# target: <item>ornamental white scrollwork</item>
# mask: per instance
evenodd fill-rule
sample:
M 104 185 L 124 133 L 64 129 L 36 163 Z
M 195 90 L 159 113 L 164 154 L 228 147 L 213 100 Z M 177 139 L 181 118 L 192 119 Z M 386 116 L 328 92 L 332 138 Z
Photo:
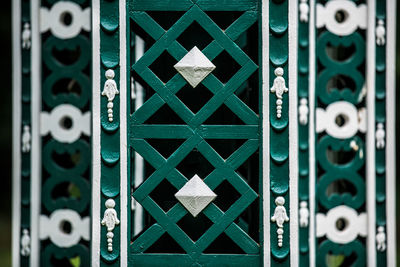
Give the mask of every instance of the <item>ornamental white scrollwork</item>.
M 86 31 L 90 31 L 91 27 L 91 12 L 90 8 L 85 8 L 84 10 L 77 4 L 73 2 L 67 1 L 61 1 L 56 3 L 49 9 L 41 6 L 40 15 L 40 23 L 41 21 L 40 29 L 42 33 L 50 30 L 53 35 L 61 39 L 69 39 L 74 37 L 78 35 L 83 28 Z
M 379 226 L 377 230 L 376 239 L 377 250 L 381 252 L 385 251 L 386 249 L 386 237 L 385 228 L 383 226 Z
M 326 214 L 320 213 L 316 214 L 316 236 L 321 237 L 326 236 L 330 240 L 335 243 L 342 244 L 346 244 L 356 239 L 358 235 L 365 237 L 367 234 L 367 218 L 366 213 L 362 213 L 358 214 L 356 210 L 345 205 L 341 205 L 329 210 Z
M 27 21 L 24 25 L 24 28 L 22 32 L 22 48 L 27 50 L 30 49 L 31 45 L 31 32 L 30 25 Z
M 285 79 L 283 78 L 284 70 L 280 67 L 279 67 L 275 69 L 274 74 L 277 76 L 274 80 L 273 85 L 270 90 L 272 94 L 273 93 L 276 94 L 276 99 L 277 97 L 276 104 L 276 109 L 277 113 L 276 115 L 278 119 L 281 118 L 282 114 L 283 94 L 288 92 L 288 89 L 285 84 Z
M 321 28 L 325 26 L 327 29 L 329 31 L 336 35 L 342 36 L 346 36 L 352 34 L 358 28 L 362 29 L 366 29 L 367 25 L 367 7 L 364 3 L 357 6 L 353 1 L 343 0 L 336 0 L 334 1 L 328 1 L 325 5 L 319 4 L 316 5 L 316 24 L 317 28 Z
M 327 106 L 325 110 L 321 108 L 316 108 L 316 132 L 320 133 L 324 131 L 331 136 L 340 139 L 346 139 L 351 137 L 355 135 L 359 131 L 365 134 L 366 130 L 366 112 L 365 108 L 357 109 L 354 105 L 349 102 L 343 101 L 337 101 Z
M 21 255 L 26 257 L 30 255 L 31 249 L 30 247 L 31 243 L 31 239 L 29 234 L 29 230 L 27 229 L 23 229 L 23 233 L 21 239 Z
M 274 215 L 271 218 L 271 222 L 276 222 L 278 228 L 277 230 L 278 246 L 282 248 L 283 242 L 283 237 L 284 229 L 283 231 L 284 223 L 289 221 L 289 217 L 287 215 L 286 210 L 284 206 L 285 202 L 285 200 L 282 196 L 278 196 L 275 200 L 276 207 L 274 211 Z
M 383 149 L 385 146 L 385 132 L 383 123 L 379 123 L 377 124 L 376 137 L 376 148 L 379 149 Z
M 31 137 L 30 126 L 28 125 L 24 125 L 23 129 L 22 140 L 22 151 L 23 153 L 27 153 L 30 152 L 31 148 Z
M 309 108 L 308 107 L 308 102 L 306 98 L 301 98 L 300 100 L 300 104 L 298 112 L 299 112 L 299 123 L 302 125 L 307 125 L 308 121 Z
M 107 208 L 104 213 L 104 216 L 101 222 L 101 225 L 106 226 L 107 230 L 107 237 L 108 251 L 111 252 L 113 251 L 113 244 L 112 246 L 113 238 L 114 236 L 113 231 L 116 225 L 119 225 L 120 222 L 117 216 L 116 210 L 114 209 L 115 205 L 115 201 L 112 199 L 108 199 L 105 203 L 106 208 Z
M 299 8 L 300 16 L 300 22 L 308 23 L 309 10 L 309 6 L 307 2 L 307 0 L 300 0 Z
M 56 245 L 63 248 L 68 248 L 78 244 L 81 239 L 88 240 L 90 239 L 90 217 L 85 217 L 81 218 L 81 217 L 76 211 L 68 209 L 59 209 L 51 213 L 49 217 L 42 215 L 40 217 L 40 239 L 44 240 L 48 238 Z
M 62 104 L 54 108 L 50 113 L 46 112 L 41 112 L 41 135 L 44 136 L 50 133 L 54 139 L 60 142 L 71 143 L 75 142 L 82 134 L 90 135 L 90 112 L 82 113 L 79 109 L 72 105 L 68 104 Z
M 379 19 L 377 24 L 378 24 L 375 31 L 376 35 L 376 42 L 378 46 L 382 46 L 385 45 L 386 39 L 385 41 L 386 33 L 384 22 L 382 19 Z
M 308 205 L 306 201 L 302 201 L 300 202 L 299 219 L 299 226 L 303 228 L 308 226 L 309 222 L 309 214 Z
M 113 101 L 115 97 L 115 95 L 119 94 L 119 91 L 118 91 L 116 82 L 114 80 L 115 74 L 113 70 L 109 69 L 105 72 L 105 76 L 107 79 L 104 85 L 104 88 L 102 92 L 102 96 L 106 96 L 108 100 L 107 106 L 108 118 L 109 122 L 113 122 Z

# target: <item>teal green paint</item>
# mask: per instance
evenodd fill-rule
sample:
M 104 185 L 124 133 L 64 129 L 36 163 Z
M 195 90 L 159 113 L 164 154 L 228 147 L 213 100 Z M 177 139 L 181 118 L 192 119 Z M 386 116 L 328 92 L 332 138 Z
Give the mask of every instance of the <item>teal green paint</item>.
M 354 136 L 343 139 L 339 139 L 329 136 L 327 132 L 315 133 L 316 159 L 316 210 L 312 212 L 325 214 L 337 206 L 344 205 L 354 209 L 359 214 L 366 212 L 366 176 L 365 172 L 367 153 L 365 144 L 366 138 L 365 133 L 359 131 Z M 366 49 L 365 30 L 359 28 L 349 35 L 339 36 L 332 33 L 325 28 L 316 29 L 317 34 L 316 39 L 316 75 L 315 98 L 316 108 L 326 109 L 328 105 L 340 101 L 348 101 L 358 109 L 366 108 L 366 99 L 362 91 L 366 81 Z M 366 266 L 366 238 L 357 237 L 354 241 L 344 244 L 334 243 L 325 236 L 316 238 L 316 260 L 316 265 L 320 266 L 342 262 L 356 266 Z M 352 149 L 352 142 L 358 146 L 358 150 Z M 323 6 L 326 2 L 319 1 Z
M 376 52 L 375 61 L 376 66 L 375 77 L 375 117 L 376 123 L 383 123 L 385 129 L 387 129 L 386 124 L 386 66 L 386 43 L 382 46 L 375 45 L 375 54 Z M 387 235 L 386 202 L 386 149 L 375 149 L 375 156 L 376 176 L 375 183 L 376 187 L 375 191 L 376 195 L 376 231 L 379 226 L 383 226 L 385 228 L 385 232 Z M 387 18 L 386 14 L 387 2 L 386 0 L 376 1 L 376 24 L 378 23 L 378 19 L 382 19 L 387 26 Z M 383 251 L 376 250 L 377 264 L 378 267 L 387 266 L 387 248 Z M 386 139 L 385 141 L 386 145 L 392 145 L 387 143 Z
M 49 244 L 41 253 L 41 266 L 52 266 L 60 264 L 66 260 L 70 260 L 75 258 L 79 258 L 81 266 L 90 266 L 90 256 L 89 248 L 83 244 L 79 244 L 71 247 L 67 249 L 63 248 L 60 248 L 53 244 Z
M 61 142 L 49 135 L 41 137 L 42 167 L 41 214 L 48 216 L 60 209 L 69 209 L 77 212 L 81 218 L 90 217 L 91 203 L 91 188 L 90 184 L 91 172 L 91 152 L 90 137 L 83 135 L 77 140 L 72 143 Z M 83 31 L 70 39 L 60 39 L 47 32 L 41 34 L 41 63 L 42 75 L 41 80 L 42 112 L 50 112 L 61 104 L 68 104 L 77 108 L 83 113 L 90 112 L 91 102 L 91 46 L 90 33 Z M 80 240 L 77 245 L 66 248 L 62 248 L 52 244 L 51 240 L 40 240 L 40 265 L 47 266 L 56 265 L 63 261 L 79 260 L 82 265 L 90 266 L 90 242 Z M 62 1 L 48 0 L 40 4 L 49 8 Z M 72 1 L 78 4 L 83 10 L 91 5 L 80 0 Z
M 101 63 L 100 70 L 100 91 L 98 92 L 100 99 L 100 112 L 101 134 L 100 140 L 101 152 L 101 199 L 100 204 L 101 208 L 100 215 L 102 220 L 105 209 L 105 201 L 111 198 L 116 202 L 115 208 L 118 218 L 121 219 L 120 208 L 120 111 L 120 95 L 116 95 L 113 101 L 113 120 L 111 123 L 108 119 L 107 106 L 108 102 L 107 98 L 101 95 L 105 81 L 105 72 L 109 69 L 113 69 L 115 73 L 114 81 L 116 82 L 118 90 L 120 86 L 119 82 L 120 78 L 120 68 L 119 64 L 120 60 L 119 27 L 119 1 L 115 0 L 110 1 L 104 0 L 100 0 L 100 59 Z M 100 237 L 100 266 L 120 266 L 120 227 L 118 224 L 113 231 L 113 248 L 112 252 L 108 252 L 107 239 L 106 235 L 107 233 L 106 227 L 101 226 Z
M 91 88 L 91 82 L 88 76 L 83 71 L 88 65 L 91 58 L 90 53 L 81 53 L 80 57 L 74 62 L 68 65 L 60 62 L 55 58 L 54 53 L 61 53 L 66 50 L 72 53 L 75 51 L 91 51 L 90 42 L 86 36 L 82 35 L 78 35 L 77 37 L 70 39 L 59 39 L 53 36 L 48 37 L 43 45 L 43 53 L 42 51 L 43 60 L 48 68 L 52 70 L 52 73 L 44 79 L 43 88 L 43 99 L 46 104 L 53 108 L 57 106 L 57 105 L 69 103 L 81 109 L 85 108 L 89 102 L 90 92 L 87 88 Z M 57 86 L 56 83 L 64 79 L 73 79 L 78 83 L 80 90 L 79 94 L 68 92 L 56 93 L 53 91 L 59 90 L 60 85 Z
M 327 259 L 330 256 L 339 256 L 350 257 L 353 253 L 355 256 L 355 260 L 351 266 L 358 267 L 366 266 L 366 256 L 365 245 L 360 242 L 361 241 L 356 240 L 351 242 L 344 245 L 337 244 L 332 242 L 326 239 L 320 246 L 317 254 L 316 265 L 319 266 L 328 266 Z
M 309 21 L 301 21 L 299 15 L 298 26 L 298 71 L 297 80 L 298 104 L 300 107 L 300 102 L 302 98 L 307 98 L 307 106 L 310 113 L 314 108 L 310 106 L 309 95 L 309 57 L 310 53 L 314 53 L 314 51 L 310 51 L 309 42 L 310 37 L 309 34 Z M 298 123 L 298 167 L 299 172 L 298 181 L 298 203 L 305 201 L 310 212 L 310 208 L 309 185 L 309 136 L 309 125 L 310 121 L 308 115 L 307 122 L 305 125 Z M 298 228 L 299 234 L 299 266 L 310 266 L 309 245 L 309 230 L 310 220 L 307 226 Z
M 270 131 L 269 135 L 270 157 L 270 188 L 271 192 L 270 201 L 270 216 L 266 216 L 267 224 L 276 209 L 275 198 L 282 195 L 285 199 L 285 208 L 290 218 L 289 179 L 289 116 L 289 98 L 288 94 L 283 94 L 282 117 L 277 119 L 276 110 L 276 95 L 269 92 L 269 113 Z M 274 70 L 278 67 L 282 67 L 284 71 L 283 77 L 287 87 L 289 82 L 288 59 L 288 1 L 279 1 L 269 0 L 269 57 L 269 88 L 272 88 L 275 77 Z M 290 232 L 288 223 L 284 223 L 283 245 L 279 248 L 278 243 L 277 227 L 276 223 L 270 222 L 270 230 L 271 266 L 290 266 L 290 255 Z
M 20 127 L 22 137 L 24 125 L 29 125 L 32 129 L 31 120 L 31 106 L 32 102 L 31 83 L 31 49 L 23 49 L 20 47 L 13 49 L 20 49 L 21 57 L 20 63 L 22 68 L 20 73 L 13 74 L 21 76 L 21 99 L 19 99 L 19 105 L 21 105 L 21 118 L 20 116 L 21 123 Z M 22 233 L 23 229 L 27 229 L 31 232 L 30 224 L 31 216 L 31 205 L 30 201 L 31 197 L 31 193 L 30 189 L 31 185 L 31 152 L 26 153 L 21 153 L 21 166 L 19 166 L 21 173 L 20 177 L 21 181 L 20 185 L 21 199 L 20 203 L 17 203 L 21 215 L 19 222 L 20 226 L 19 232 Z M 21 33 L 25 23 L 30 23 L 31 18 L 30 15 L 30 7 L 31 9 L 30 1 L 21 1 L 20 5 L 21 7 L 20 13 L 21 19 L 20 23 L 21 25 Z M 20 266 L 29 266 L 30 256 L 23 256 L 19 254 Z
M 131 149 L 143 157 L 155 170 L 133 193 L 134 197 L 156 221 L 131 243 L 129 259 L 130 263 L 145 266 L 169 265 L 190 266 L 211 266 L 217 264 L 239 266 L 251 262 L 254 267 L 261 263 L 260 246 L 234 221 L 253 201 L 259 201 L 258 194 L 234 171 L 259 149 L 259 116 L 239 99 L 236 94 L 244 81 L 257 71 L 257 65 L 242 51 L 241 47 L 234 43 L 249 27 L 257 22 L 258 13 L 256 1 L 231 1 L 225 3 L 214 1 L 197 1 L 196 5 L 189 1 L 155 1 L 150 5 L 144 1 L 133 1 L 129 7 L 129 13 L 133 21 L 142 28 L 156 41 L 136 63 L 132 65 L 132 71 L 142 78 L 156 93 L 148 98 L 143 105 L 129 116 L 128 139 Z M 211 60 L 215 59 L 224 50 L 240 65 L 240 69 L 227 83 L 223 83 L 212 73 L 201 83 L 214 95 L 198 112 L 193 113 L 176 95 L 187 83 L 178 72 L 168 81 L 163 82 L 148 68 L 165 50 L 178 62 L 188 51 L 176 40 L 189 25 L 196 21 L 214 39 L 201 51 Z M 167 211 L 162 210 L 149 195 L 165 178 L 177 191 L 192 177 L 186 177 L 175 168 L 193 150 L 198 151 L 215 169 L 203 180 L 212 189 L 216 188 L 224 181 L 228 181 L 241 196 L 226 212 L 213 203 L 202 212 L 213 223 L 207 231 L 196 240 L 192 240 L 176 223 L 188 213 L 179 203 L 175 205 Z M 204 250 L 222 233 L 228 235 L 245 253 L 227 257 L 221 254 L 205 254 Z M 154 244 L 164 233 L 168 233 L 184 250 L 184 254 L 149 254 L 145 251 Z M 221 9 L 225 11 L 236 10 L 251 10 L 244 13 L 230 26 L 223 32 L 204 11 Z M 223 103 L 246 124 L 244 125 L 206 125 L 205 122 Z M 245 143 L 225 160 L 207 143 L 208 139 L 245 139 Z M 178 10 L 187 11 L 167 32 L 146 12 L 150 10 L 174 11 Z M 168 105 L 184 123 L 182 124 L 147 124 L 147 120 L 164 105 Z M 167 158 L 149 144 L 148 139 L 184 139 L 183 144 Z M 130 173 L 129 178 L 135 178 Z

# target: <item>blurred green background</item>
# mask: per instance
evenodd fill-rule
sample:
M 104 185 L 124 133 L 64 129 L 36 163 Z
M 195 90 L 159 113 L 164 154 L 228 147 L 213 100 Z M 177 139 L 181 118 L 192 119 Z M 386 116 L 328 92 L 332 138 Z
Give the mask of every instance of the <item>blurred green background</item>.
M 4 267 L 11 266 L 11 179 L 12 149 L 11 145 L 12 135 L 12 105 L 12 62 L 11 53 L 12 49 L 11 38 L 11 1 L 2 1 L 0 11 L 0 47 L 2 52 L 0 55 L 0 67 L 2 84 L 0 98 L 0 171 L 1 169 L 0 187 L 0 267 Z M 400 34 L 397 35 L 397 79 L 398 83 L 397 88 L 399 88 L 400 84 Z M 400 193 L 398 193 L 397 204 L 397 214 L 400 214 L 400 205 L 399 201 Z M 397 118 L 400 118 L 400 103 L 396 110 Z M 398 222 L 397 237 L 400 237 L 400 220 Z M 400 149 L 400 141 L 399 134 L 397 134 L 397 144 Z M 397 133 L 400 133 L 399 124 L 399 119 L 396 125 Z M 400 91 L 397 90 L 397 103 L 399 103 Z M 397 162 L 400 162 L 400 154 L 397 149 Z M 400 264 L 400 253 L 397 253 L 398 257 L 398 261 Z M 400 30 L 399 15 L 397 21 Z M 400 2 L 396 10 L 399 12 Z M 397 182 L 397 188 L 399 188 L 399 182 Z

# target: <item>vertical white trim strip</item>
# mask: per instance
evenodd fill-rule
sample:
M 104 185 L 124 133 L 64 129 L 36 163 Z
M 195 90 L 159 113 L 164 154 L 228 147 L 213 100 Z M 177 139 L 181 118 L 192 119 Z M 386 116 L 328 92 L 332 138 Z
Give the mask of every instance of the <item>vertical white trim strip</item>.
M 298 1 L 293 1 L 289 0 L 289 30 L 288 34 L 289 58 L 289 125 L 289 184 L 290 206 L 290 266 L 298 266 L 299 262 L 298 217 L 298 118 L 297 113 L 298 109 L 297 92 L 297 66 L 298 62 L 297 58 L 298 48 Z
M 21 216 L 21 122 L 22 120 L 21 115 L 22 111 L 21 106 L 21 96 L 22 76 L 21 68 L 22 70 L 21 53 L 21 0 L 14 0 L 12 7 L 13 22 L 12 26 L 13 32 L 13 58 L 12 62 L 13 66 L 13 113 L 12 118 L 13 128 L 12 132 L 13 139 L 12 143 L 13 147 L 12 169 L 13 171 L 12 180 L 12 266 L 20 266 L 20 238 Z
M 396 1 L 387 1 L 387 24 L 386 61 L 386 116 L 387 120 L 386 129 L 387 138 L 386 153 L 386 196 L 387 232 L 387 266 L 393 267 L 396 266 L 396 160 L 396 139 L 395 128 L 396 97 L 395 71 L 396 49 Z
M 126 0 L 119 0 L 120 36 L 120 160 L 120 212 L 121 216 L 120 245 L 120 258 L 121 256 L 120 266 L 124 267 L 128 265 L 128 195 L 130 191 L 128 187 L 127 166 L 127 93 L 127 65 L 126 22 Z
M 376 227 L 376 192 L 375 149 L 375 76 L 376 72 L 375 63 L 376 58 L 375 57 L 375 21 L 376 15 L 375 4 L 375 0 L 367 0 L 367 7 L 368 8 L 367 15 L 368 20 L 367 31 L 367 38 L 366 42 L 367 46 L 366 63 L 367 70 L 366 76 L 367 98 L 367 123 L 368 123 L 366 139 L 366 152 L 367 156 L 366 165 L 366 190 L 367 218 L 368 222 L 367 225 L 368 229 L 367 242 L 367 266 L 372 267 L 376 267 L 376 247 L 375 243 Z
M 32 123 L 31 127 L 32 131 L 31 162 L 31 251 L 30 266 L 39 266 L 40 260 L 40 250 L 39 227 L 39 219 L 41 207 L 41 147 L 40 124 L 41 102 L 41 42 L 39 17 L 40 0 L 31 0 L 31 23 L 32 35 L 31 58 L 31 86 L 32 106 L 31 113 Z
M 263 137 L 262 144 L 263 144 L 262 151 L 262 162 L 263 164 L 262 169 L 263 197 L 263 221 L 262 219 L 263 227 L 263 260 L 264 266 L 269 266 L 271 261 L 270 242 L 270 189 L 269 174 L 270 170 L 269 143 L 269 133 L 270 129 L 269 120 L 269 5 L 268 0 L 263 0 L 262 3 L 261 19 L 262 35 L 262 56 L 261 54 L 262 62 L 262 119 L 263 117 L 262 126 Z
M 134 161 L 135 171 L 134 175 L 135 179 L 134 184 L 135 188 L 139 186 L 144 180 L 144 160 L 139 153 L 135 152 L 135 156 Z M 139 203 L 134 200 L 136 204 L 135 207 L 134 216 L 133 220 L 134 220 L 134 235 L 139 234 L 143 229 L 143 220 L 144 212 L 143 208 Z M 131 88 L 131 90 L 135 90 L 135 96 L 136 94 L 135 103 L 135 110 L 137 110 L 143 105 L 144 101 L 144 89 L 139 82 L 134 82 L 134 88 Z M 135 37 L 135 56 L 136 62 L 142 57 L 145 51 L 145 41 L 137 35 Z
M 316 199 L 315 196 L 316 176 L 315 145 L 315 90 L 316 68 L 316 35 L 315 31 L 316 5 L 316 0 L 310 0 L 309 4 L 310 8 L 309 29 L 309 112 L 310 116 L 309 121 L 309 205 L 310 209 L 309 232 L 309 247 L 310 267 L 315 267 L 316 254 L 315 223 L 315 214 L 316 210 L 315 203 Z
M 101 149 L 100 138 L 101 131 L 100 126 L 100 50 L 100 0 L 92 0 L 92 25 L 92 134 L 92 202 L 92 224 L 91 247 L 91 262 L 92 266 L 100 266 L 100 210 L 101 195 L 100 197 L 101 189 L 101 164 L 100 153 Z

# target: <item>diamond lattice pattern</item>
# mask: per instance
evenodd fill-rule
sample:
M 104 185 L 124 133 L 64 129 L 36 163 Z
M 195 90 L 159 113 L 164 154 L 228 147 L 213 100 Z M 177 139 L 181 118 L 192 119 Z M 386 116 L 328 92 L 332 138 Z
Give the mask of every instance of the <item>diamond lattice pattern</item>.
M 132 244 L 132 253 L 143 253 L 166 232 L 195 260 L 215 239 L 223 233 L 227 234 L 246 254 L 259 254 L 259 245 L 234 222 L 254 200 L 259 196 L 236 171 L 259 148 L 259 118 L 234 92 L 259 68 L 234 41 L 257 21 L 254 11 L 246 11 L 224 32 L 197 5 L 193 5 L 167 32 L 144 12 L 131 12 L 132 19 L 143 29 L 151 29 L 146 32 L 156 41 L 131 68 L 156 92 L 130 117 L 130 146 L 146 160 L 156 170 L 134 192 L 133 196 L 157 222 L 138 237 Z M 206 177 L 195 177 L 190 180 L 175 168 L 193 149 L 199 151 L 215 169 Z M 188 83 L 195 86 L 201 83 L 214 95 L 196 114 L 192 113 L 175 94 Z M 189 52 L 176 40 L 195 21 L 215 39 L 201 51 L 196 46 Z M 201 212 L 211 220 L 213 224 L 195 243 L 176 223 L 189 212 L 195 216 Z M 240 69 L 224 84 L 213 75 L 212 71 L 215 67 L 212 62 L 224 50 L 240 65 Z M 165 179 L 177 189 L 176 197 L 180 201 L 165 213 L 149 195 Z M 178 62 L 174 67 L 179 71 L 165 84 L 148 68 L 165 50 Z M 215 197 L 213 190 L 225 181 L 229 182 L 241 195 L 225 213 L 212 202 Z M 186 124 L 180 125 L 147 125 L 143 123 L 164 105 L 168 105 Z M 225 105 L 243 121 L 246 125 L 202 125 L 221 105 Z M 206 138 L 217 139 L 247 139 L 226 161 L 207 143 Z M 186 140 L 166 159 L 145 140 L 150 138 L 181 139 Z M 194 185 L 203 188 L 203 195 L 206 199 L 203 204 L 187 204 L 200 195 L 198 191 L 188 190 Z M 196 79 L 188 78 L 191 72 Z M 189 206 L 195 206 L 192 210 Z

